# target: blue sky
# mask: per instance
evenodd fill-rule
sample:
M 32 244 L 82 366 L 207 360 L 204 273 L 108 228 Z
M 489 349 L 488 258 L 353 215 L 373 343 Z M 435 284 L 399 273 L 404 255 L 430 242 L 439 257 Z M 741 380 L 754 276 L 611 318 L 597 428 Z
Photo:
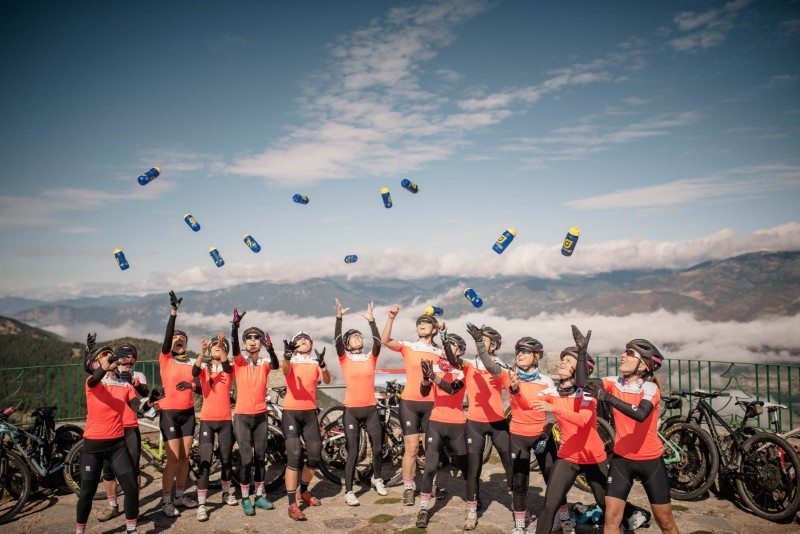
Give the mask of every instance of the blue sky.
M 415 277 L 435 274 L 547 276 L 587 274 L 619 268 L 680 267 L 755 250 L 800 249 L 800 151 L 800 3 L 734 0 L 730 2 L 335 2 L 4 3 L 0 11 L 0 67 L 5 74 L 0 101 L 0 237 L 2 243 L 0 295 L 47 297 L 212 288 L 255 280 L 292 280 L 326 275 Z M 572 225 L 583 232 L 572 259 L 559 255 L 561 239 Z M 490 251 L 495 238 L 510 225 L 520 234 L 502 257 Z M 153 165 L 162 167 L 162 177 L 142 188 L 135 178 Z M 120 272 L 111 251 L 123 248 L 132 268 Z M 202 230 L 194 234 L 181 219 L 189 211 L 201 222 Z M 406 176 L 420 185 L 421 193 L 413 196 L 399 187 Z M 390 187 L 395 207 L 385 210 L 378 191 Z M 207 252 L 213 244 L 227 263 L 216 269 Z M 249 232 L 263 247 L 253 254 L 241 240 Z M 304 207 L 291 202 L 293 193 L 307 194 L 312 201 Z M 358 254 L 359 263 L 345 265 L 347 254 Z

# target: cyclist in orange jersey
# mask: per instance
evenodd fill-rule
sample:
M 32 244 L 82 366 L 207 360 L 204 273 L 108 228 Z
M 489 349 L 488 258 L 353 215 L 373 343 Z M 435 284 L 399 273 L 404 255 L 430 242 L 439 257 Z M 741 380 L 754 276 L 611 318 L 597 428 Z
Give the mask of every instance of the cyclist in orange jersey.
M 193 392 L 197 389 L 192 372 L 193 362 L 186 353 L 188 340 L 186 333 L 175 329 L 178 308 L 183 300 L 170 290 L 171 311 L 159 360 L 161 380 L 166 396 L 158 403 L 161 411 L 160 428 L 165 444 L 167 459 L 163 472 L 162 485 L 163 513 L 169 517 L 176 517 L 181 514 L 175 507 L 195 508 L 198 503 L 183 493 L 189 469 L 189 454 L 192 445 L 195 423 Z M 175 489 L 175 498 L 174 503 L 172 496 L 173 484 Z
M 534 409 L 553 413 L 561 433 L 561 445 L 558 452 L 558 458 L 552 468 L 546 491 L 544 509 L 537 520 L 536 534 L 550 534 L 557 512 L 564 534 L 571 534 L 576 526 L 563 503 L 570 488 L 580 472 L 585 475 L 597 503 L 603 509 L 605 505 L 605 483 L 608 472 L 604 445 L 597 431 L 596 400 L 577 386 L 576 368 L 581 360 L 586 368 L 581 373 L 581 379 L 585 382 L 588 372 L 594 368 L 594 362 L 586 353 L 591 331 L 585 337 L 573 326 L 573 331 L 580 358 L 576 358 L 573 351 L 568 350 L 562 351 L 557 373 L 559 379 L 556 387 L 540 392 L 535 398 L 520 394 L 519 377 L 511 377 L 509 389 L 523 409 Z
M 301 331 L 294 335 L 290 341 L 284 340 L 284 360 L 280 366 L 286 379 L 287 391 L 283 406 L 282 426 L 287 454 L 287 465 L 285 477 L 285 485 L 289 502 L 288 514 L 293 520 L 300 521 L 306 520 L 306 516 L 300 510 L 297 500 L 303 501 L 310 506 L 320 506 L 322 502 L 307 489 L 320 463 L 322 443 L 316 408 L 316 391 L 319 378 L 327 385 L 331 380 L 330 372 L 324 359 L 325 349 L 321 352 L 314 350 L 316 357 L 312 355 L 313 341 L 310 335 Z M 303 465 L 301 435 L 304 443 L 306 454 L 305 465 Z
M 552 412 L 524 409 L 513 395 L 509 395 L 512 417 L 509 430 L 511 440 L 510 453 L 512 464 L 512 485 L 513 495 L 512 504 L 515 526 L 511 534 L 526 534 L 526 499 L 529 483 L 531 453 L 534 453 L 546 484 L 549 481 L 552 467 L 557 457 L 557 447 L 550 431 L 555 421 Z M 509 369 L 504 369 L 489 356 L 482 341 L 477 343 L 481 360 L 488 371 L 502 382 L 503 387 L 510 388 L 512 376 L 519 385 L 520 394 L 529 398 L 535 398 L 539 393 L 556 387 L 551 378 L 541 373 L 538 363 L 544 352 L 542 343 L 528 335 L 519 339 L 515 344 L 515 365 Z M 564 498 L 562 505 L 567 505 Z
M 616 431 L 613 457 L 611 461 L 605 500 L 606 505 L 604 530 L 606 534 L 620 532 L 627 499 L 635 478 L 641 479 L 657 523 L 662 532 L 673 534 L 678 533 L 671 507 L 669 479 L 663 457 L 663 445 L 657 433 L 660 393 L 659 383 L 653 374 L 661 367 L 663 356 L 655 345 L 644 339 L 633 339 L 626 344 L 626 349 L 620 356 L 619 375 L 587 383 L 586 389 L 599 401 L 610 403 L 613 410 Z
M 391 336 L 394 321 L 400 310 L 399 305 L 395 304 L 389 308 L 387 321 L 382 333 L 381 340 L 388 349 L 401 353 L 405 365 L 406 383 L 400 400 L 399 413 L 404 435 L 404 453 L 402 463 L 402 474 L 404 486 L 403 501 L 404 506 L 414 506 L 414 478 L 416 471 L 420 438 L 427 430 L 433 403 L 432 393 L 422 394 L 419 387 L 422 382 L 421 361 L 425 359 L 437 360 L 442 356 L 442 352 L 433 339 L 438 331 L 437 321 L 432 317 L 423 314 L 416 321 L 418 340 L 413 342 L 395 340 Z
M 350 308 L 343 308 L 339 300 L 335 299 L 337 310 L 334 337 L 335 346 L 341 367 L 346 386 L 343 421 L 347 451 L 353 451 L 347 458 L 345 465 L 345 502 L 350 506 L 358 506 L 359 502 L 353 490 L 353 483 L 360 444 L 362 424 L 366 430 L 372 443 L 372 461 L 373 473 L 371 484 L 381 496 L 388 494 L 380 475 L 382 468 L 382 451 L 383 431 L 378 410 L 376 408 L 375 385 L 375 371 L 381 343 L 373 312 L 374 304 L 370 302 L 366 313 L 361 316 L 368 321 L 373 340 L 372 350 L 368 353 L 364 354 L 364 340 L 360 331 L 352 329 L 342 334 L 342 317 Z
M 239 343 L 238 332 L 240 323 L 246 312 L 239 314 L 238 309 L 234 308 L 231 333 L 234 359 L 233 363 L 237 395 L 235 409 L 234 431 L 240 452 L 241 466 L 239 475 L 243 514 L 250 516 L 255 514 L 254 506 L 263 510 L 275 509 L 273 503 L 267 499 L 264 488 L 265 472 L 265 457 L 267 445 L 268 426 L 266 396 L 269 372 L 278 368 L 278 360 L 269 335 L 258 327 L 252 326 L 246 329 L 241 336 L 245 346 L 246 355 L 242 355 Z M 251 503 L 250 492 L 251 479 L 254 480 L 256 489 L 255 501 Z M 222 498 L 229 504 L 235 505 L 235 498 L 231 492 Z
M 197 481 L 198 505 L 196 516 L 198 521 L 205 521 L 209 518 L 206 503 L 210 468 L 213 459 L 215 435 L 219 444 L 222 486 L 230 489 L 232 469 L 231 459 L 232 455 L 233 437 L 230 402 L 230 395 L 233 382 L 233 368 L 228 358 L 230 348 L 224 334 L 220 332 L 210 343 L 203 336 L 201 346 L 201 352 L 192 369 L 193 376 L 199 378 L 203 400 L 200 416 L 199 450 L 200 454 L 200 463 Z M 211 361 L 207 363 L 203 361 L 209 353 Z
M 130 357 L 124 351 L 112 352 L 110 347 L 104 346 L 89 353 L 85 363 L 85 370 L 91 374 L 85 385 L 87 412 L 86 424 L 83 436 L 84 444 L 80 461 L 81 489 L 76 506 L 76 534 L 83 534 L 91 509 L 93 498 L 100 482 L 104 463 L 108 462 L 113 473 L 125 492 L 124 505 L 127 534 L 136 534 L 139 509 L 139 499 L 135 468 L 125 443 L 124 414 L 128 406 L 140 414 L 144 406 L 152 406 L 158 399 L 158 391 L 154 391 L 150 398 L 144 402 L 130 383 L 120 381 L 114 384 L 102 380 L 115 371 L 120 361 Z
M 433 395 L 434 402 L 425 436 L 425 465 L 420 487 L 420 510 L 417 515 L 416 528 L 427 528 L 434 480 L 444 445 L 444 439 L 448 441 L 455 457 L 455 464 L 466 477 L 466 465 L 467 445 L 465 440 L 466 424 L 463 408 L 465 391 L 464 377 L 471 364 L 460 360 L 467 345 L 460 336 L 446 334 L 445 326 L 441 325 L 444 351 L 445 355 L 436 361 L 424 359 L 420 363 L 422 378 L 419 391 L 424 395 Z

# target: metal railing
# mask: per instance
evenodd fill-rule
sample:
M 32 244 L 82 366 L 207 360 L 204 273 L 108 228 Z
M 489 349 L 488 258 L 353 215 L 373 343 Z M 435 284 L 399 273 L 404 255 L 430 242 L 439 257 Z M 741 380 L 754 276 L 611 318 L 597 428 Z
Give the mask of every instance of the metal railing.
M 737 399 L 754 398 L 786 405 L 790 409 L 779 412 L 781 428 L 786 431 L 795 427 L 795 420 L 800 424 L 800 415 L 794 412 L 800 408 L 800 365 L 737 363 L 710 360 L 693 360 L 667 359 L 657 375 L 661 382 L 663 397 L 671 391 L 681 391 L 724 389 L 732 392 L 732 396 L 714 405 L 715 409 L 722 410 L 733 423 L 743 413 L 734 405 Z M 14 404 L 24 423 L 32 410 L 39 406 L 56 405 L 58 421 L 84 420 L 86 413 L 84 388 L 87 377 L 81 364 L 61 364 L 59 365 L 23 367 L 0 369 L 0 409 Z M 612 376 L 618 374 L 618 358 L 614 356 L 595 356 L 596 366 L 595 376 Z M 158 360 L 137 362 L 135 370 L 143 372 L 151 388 L 160 385 Z M 756 421 L 759 426 L 765 427 L 769 424 L 765 414 Z M 690 406 L 686 402 L 682 411 L 685 415 Z M 332 384 L 328 388 L 341 388 L 343 384 Z

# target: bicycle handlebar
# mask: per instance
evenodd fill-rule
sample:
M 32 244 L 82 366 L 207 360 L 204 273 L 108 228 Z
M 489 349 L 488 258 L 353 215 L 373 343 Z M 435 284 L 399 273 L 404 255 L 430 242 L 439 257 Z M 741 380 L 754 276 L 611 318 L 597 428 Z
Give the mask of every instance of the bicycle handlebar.
M 691 391 L 672 391 L 670 395 L 675 395 L 683 397 L 692 396 L 703 398 L 730 397 L 730 393 L 726 391 L 721 391 L 707 392 L 699 390 Z

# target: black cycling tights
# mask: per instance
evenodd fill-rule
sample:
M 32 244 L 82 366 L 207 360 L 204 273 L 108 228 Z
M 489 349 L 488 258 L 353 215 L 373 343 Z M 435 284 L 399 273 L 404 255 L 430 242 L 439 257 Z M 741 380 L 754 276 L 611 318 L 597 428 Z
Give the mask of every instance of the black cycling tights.
M 499 421 L 489 422 L 480 422 L 468 420 L 465 438 L 467 447 L 467 467 L 466 500 L 474 502 L 478 500 L 480 488 L 480 480 L 483 464 L 483 454 L 486 436 L 491 436 L 493 445 L 497 451 L 505 472 L 508 489 L 511 490 L 512 474 L 510 452 L 509 423 L 504 419 Z
M 349 408 L 345 406 L 343 419 L 344 429 L 348 454 L 345 466 L 345 486 L 346 492 L 352 491 L 353 482 L 360 445 L 361 434 L 360 430 L 362 423 L 370 438 L 372 445 L 372 455 L 373 477 L 380 478 L 382 470 L 382 427 L 378 411 L 375 406 Z
M 241 467 L 239 475 L 240 486 L 250 484 L 251 480 L 251 469 L 255 467 L 254 482 L 263 482 L 265 477 L 265 458 L 267 443 L 268 424 L 266 412 L 258 414 L 236 414 L 234 420 L 234 429 L 241 457 Z
M 104 461 L 108 461 L 110 467 L 124 491 L 124 512 L 127 520 L 137 520 L 139 513 L 139 495 L 136 474 L 128 450 L 120 438 L 118 447 L 100 452 L 86 452 L 87 448 L 91 450 L 91 440 L 86 438 L 81 456 L 80 472 L 81 476 L 81 488 L 76 509 L 76 523 L 81 524 L 86 524 L 90 514 L 94 496 L 101 478 Z
M 513 467 L 512 483 L 513 495 L 513 511 L 526 511 L 526 500 L 529 484 L 531 453 L 538 443 L 538 436 L 533 437 L 511 434 L 511 455 Z M 549 484 L 552 468 L 557 458 L 557 447 L 551 434 L 547 441 L 545 448 L 541 454 L 535 454 L 536 459 L 543 476 L 545 484 Z M 566 495 L 559 506 L 567 504 Z
M 232 454 L 233 438 L 232 423 L 229 419 L 224 421 L 200 421 L 200 442 L 199 446 L 200 456 L 200 463 L 197 484 L 197 489 L 204 490 L 208 488 L 209 475 L 210 467 L 213 461 L 214 445 L 214 438 L 216 434 L 219 445 L 221 468 L 221 481 L 231 481 L 232 467 Z
M 558 509 L 578 475 L 584 473 L 597 503 L 603 510 L 605 507 L 605 487 L 608 473 L 608 469 L 605 461 L 595 464 L 575 464 L 566 460 L 559 458 L 553 466 L 546 491 L 544 508 L 537 522 L 536 534 L 550 534 L 553 526 Z
M 462 472 L 465 479 L 467 474 L 466 463 L 466 445 L 464 436 L 466 427 L 464 423 L 456 424 L 446 423 L 435 421 L 430 421 L 426 432 L 425 463 L 420 489 L 420 493 L 431 493 L 434 479 L 440 463 L 440 456 L 444 447 L 444 440 L 448 440 L 455 458 L 455 464 Z

